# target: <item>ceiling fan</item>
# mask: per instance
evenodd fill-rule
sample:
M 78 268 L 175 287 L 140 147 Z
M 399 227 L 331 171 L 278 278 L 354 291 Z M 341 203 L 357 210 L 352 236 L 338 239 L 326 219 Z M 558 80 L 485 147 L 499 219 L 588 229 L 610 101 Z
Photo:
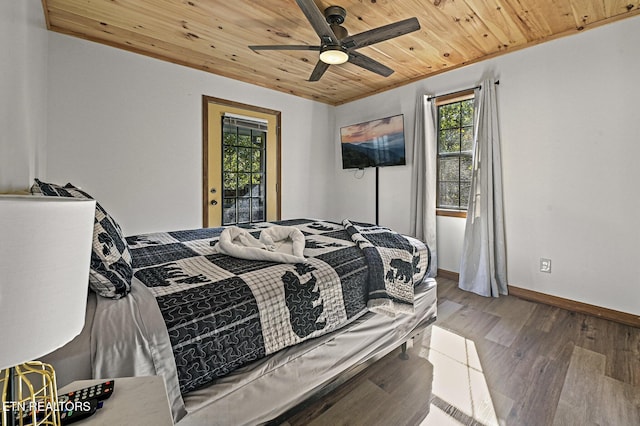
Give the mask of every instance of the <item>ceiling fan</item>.
M 253 51 L 264 50 L 308 50 L 320 52 L 319 59 L 308 81 L 318 81 L 331 64 L 341 64 L 348 62 L 388 78 L 394 70 L 355 50 L 357 49 L 403 35 L 420 29 L 420 24 L 415 17 L 390 24 L 350 36 L 345 28 L 340 25 L 344 22 L 346 15 L 346 10 L 339 6 L 330 6 L 322 13 L 313 0 L 295 0 L 320 38 L 320 46 L 300 45 L 265 45 L 249 46 Z

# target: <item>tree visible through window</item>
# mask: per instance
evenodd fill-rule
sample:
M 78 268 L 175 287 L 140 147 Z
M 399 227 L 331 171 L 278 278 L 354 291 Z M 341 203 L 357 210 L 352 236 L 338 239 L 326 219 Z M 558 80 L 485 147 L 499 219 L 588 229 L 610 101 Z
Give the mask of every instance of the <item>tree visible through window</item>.
M 223 225 L 260 222 L 265 220 L 266 189 L 266 124 L 250 122 L 237 119 L 223 118 L 223 165 L 222 169 L 223 193 Z
M 467 210 L 472 172 L 473 138 L 474 130 L 473 120 L 474 114 L 473 93 L 459 96 L 453 99 L 437 101 L 438 151 L 438 185 L 437 208 L 457 210 Z

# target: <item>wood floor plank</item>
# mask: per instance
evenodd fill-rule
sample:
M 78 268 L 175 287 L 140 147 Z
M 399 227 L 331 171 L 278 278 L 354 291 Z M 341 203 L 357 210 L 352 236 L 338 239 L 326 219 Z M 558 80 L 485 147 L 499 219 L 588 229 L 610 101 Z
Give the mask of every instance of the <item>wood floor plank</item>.
M 499 424 L 504 425 L 506 424 L 506 420 L 514 405 L 514 400 L 504 395 L 500 392 L 491 388 L 491 393 Z
M 627 425 L 640 425 L 640 387 L 627 384 L 605 376 L 602 379 L 602 391 L 600 396 L 602 400 L 597 410 L 595 410 L 594 417 L 600 424 Z
M 489 312 L 500 317 L 500 319 L 497 323 L 485 337 L 487 339 L 506 346 L 510 346 L 520 333 L 525 324 L 527 323 L 535 307 L 532 304 L 516 298 L 506 296 L 499 299 L 489 306 Z
M 463 307 L 464 305 L 458 303 L 450 300 L 444 299 L 438 303 L 437 310 L 437 317 L 440 322 L 445 321 L 452 315 L 453 315 Z
M 552 426 L 600 426 L 588 418 L 585 410 L 564 402 L 560 401 L 558 405 Z
M 632 327 L 624 326 L 619 324 L 611 323 L 610 330 L 612 337 L 612 345 L 606 353 L 608 362 L 607 363 L 606 374 L 611 377 L 634 386 L 640 386 L 640 334 L 639 330 Z
M 583 316 L 580 323 L 580 334 L 575 344 L 585 348 L 605 355 L 607 360 L 606 373 L 610 377 L 635 386 L 640 386 L 640 330 L 636 328 L 593 317 Z
M 453 330 L 460 334 L 465 335 L 470 334 L 472 330 L 475 332 L 480 332 L 484 336 L 489 333 L 492 328 L 499 322 L 500 318 L 496 316 L 467 305 L 457 311 L 455 315 L 450 316 L 447 320 L 441 323 L 444 328 Z
M 558 402 L 562 388 L 564 375 L 567 369 L 566 365 L 557 362 L 545 356 L 539 355 L 529 369 L 528 374 L 525 380 L 528 384 L 521 395 L 516 401 L 510 415 L 514 420 L 511 424 L 531 425 L 532 426 L 553 424 L 553 422 Z
M 580 406 L 586 403 L 587 407 L 598 405 L 598 399 L 602 391 L 602 376 L 604 376 L 604 372 L 606 361 L 606 357 L 595 352 L 576 346 L 567 371 L 560 398 L 565 403 L 575 406 Z
M 460 425 L 571 426 L 640 426 L 640 329 L 512 297 L 486 298 L 460 290 L 455 281 L 438 278 L 438 321 L 409 344 L 409 361 L 398 359 L 399 350 L 394 351 L 324 398 L 290 417 L 285 424 L 292 426 L 312 424 L 437 426 Z
M 370 424 L 376 417 L 376 408 L 385 404 L 385 401 L 389 402 L 389 396 L 380 388 L 368 380 L 364 380 L 359 385 L 324 412 L 322 417 L 316 418 L 308 423 L 309 426 L 321 426 L 329 424 L 334 425 L 345 425 L 364 426 Z M 346 410 L 351 414 L 349 420 L 346 420 L 343 415 Z
M 530 318 L 528 325 L 545 332 L 550 332 L 558 327 L 564 328 L 564 324 L 569 324 L 573 321 L 570 317 L 572 313 L 568 311 L 547 305 L 537 304 L 535 306 L 536 311 Z
M 408 395 L 408 399 L 415 399 L 417 403 L 423 393 L 428 395 L 424 399 L 428 401 L 431 390 L 431 386 L 433 374 L 433 365 L 426 359 L 422 358 L 419 354 L 419 348 L 414 348 L 408 351 L 409 356 L 409 360 L 403 360 L 398 356 L 400 351 L 394 352 L 397 356 L 385 357 L 391 361 L 386 363 L 385 368 L 370 371 L 367 375 L 372 382 L 391 395 L 415 392 L 415 395 Z

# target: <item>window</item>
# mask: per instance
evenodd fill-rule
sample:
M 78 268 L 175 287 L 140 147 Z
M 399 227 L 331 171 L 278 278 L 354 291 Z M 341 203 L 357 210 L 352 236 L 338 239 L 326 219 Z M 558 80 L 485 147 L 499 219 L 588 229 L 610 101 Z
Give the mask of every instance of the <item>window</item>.
M 473 91 L 455 94 L 455 97 L 444 97 L 436 100 L 437 112 L 438 177 L 437 190 L 437 205 L 438 213 L 447 215 L 446 211 L 453 211 L 453 215 L 464 217 L 468 205 L 472 171 L 474 123 L 474 104 Z
M 222 128 L 223 132 L 222 145 L 223 216 L 222 225 L 234 225 L 242 223 L 252 223 L 264 221 L 266 208 L 266 150 L 267 122 L 250 121 L 226 116 L 222 119 Z

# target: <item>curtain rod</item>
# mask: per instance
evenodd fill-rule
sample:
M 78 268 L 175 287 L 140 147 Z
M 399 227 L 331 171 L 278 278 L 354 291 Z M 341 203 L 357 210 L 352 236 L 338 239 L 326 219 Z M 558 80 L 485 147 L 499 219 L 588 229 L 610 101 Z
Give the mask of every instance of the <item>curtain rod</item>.
M 470 90 L 481 89 L 480 85 L 466 89 L 458 90 L 456 91 L 442 94 L 431 96 L 426 99 L 429 101 L 441 97 L 452 95 Z M 498 85 L 499 85 L 499 80 L 498 80 L 493 84 Z

